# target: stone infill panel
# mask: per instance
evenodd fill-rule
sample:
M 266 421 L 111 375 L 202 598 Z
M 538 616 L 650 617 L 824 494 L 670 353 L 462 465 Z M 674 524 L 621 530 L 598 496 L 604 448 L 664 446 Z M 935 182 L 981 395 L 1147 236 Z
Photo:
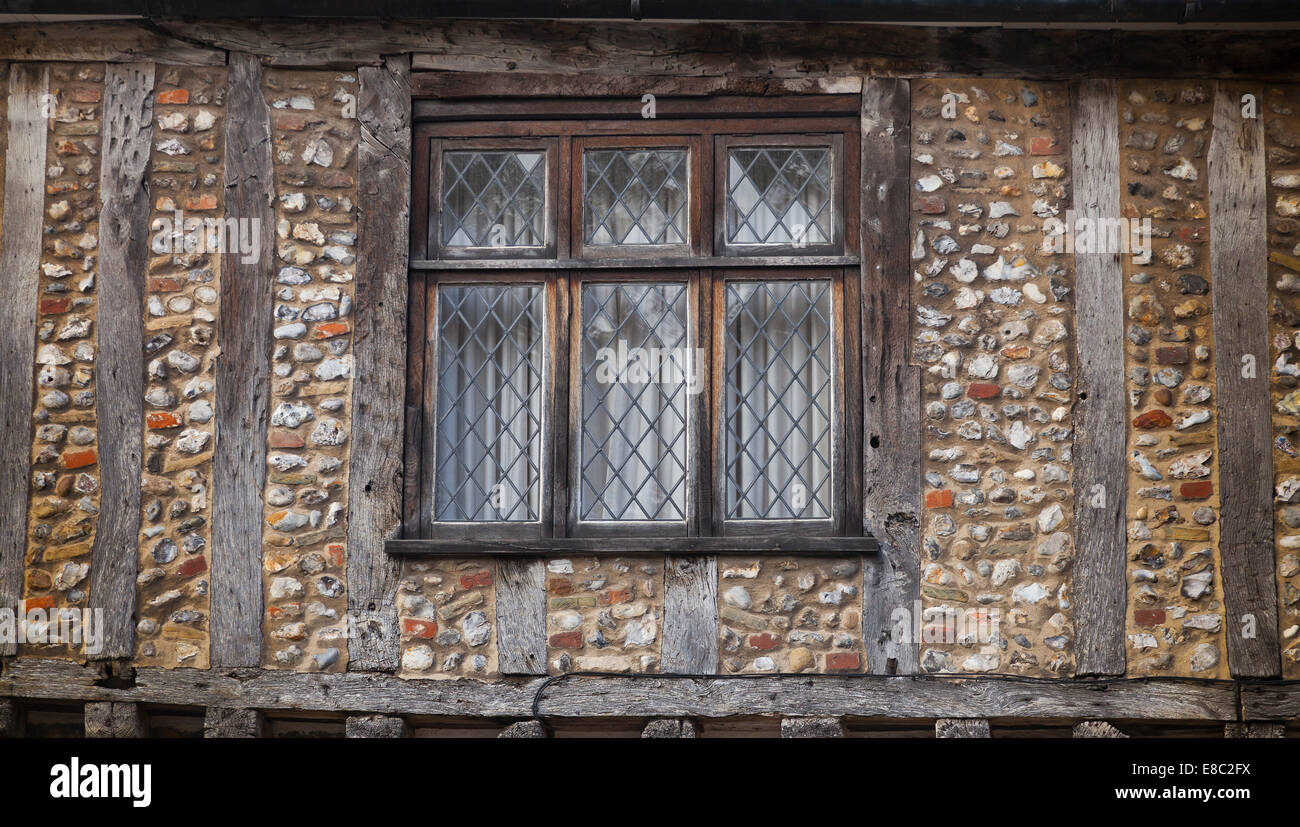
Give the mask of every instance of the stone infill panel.
M 912 88 L 912 249 L 915 307 L 913 356 L 922 366 L 923 473 L 921 662 L 926 672 L 1012 672 L 1030 675 L 1063 675 L 1072 672 L 1072 615 L 1070 603 L 1071 529 L 1073 269 L 1062 232 L 1070 208 L 1069 105 L 1066 86 L 1006 80 L 943 80 L 917 82 Z
M 1128 81 L 1119 84 L 1122 208 L 1125 219 L 1152 222 L 1150 255 L 1121 255 L 1126 323 L 1125 364 L 1129 409 L 1127 662 L 1129 674 L 1225 677 L 1221 568 L 1217 546 L 1218 514 L 1213 339 L 1210 316 L 1209 215 L 1206 164 L 1211 135 L 1212 91 L 1209 85 L 1192 82 Z

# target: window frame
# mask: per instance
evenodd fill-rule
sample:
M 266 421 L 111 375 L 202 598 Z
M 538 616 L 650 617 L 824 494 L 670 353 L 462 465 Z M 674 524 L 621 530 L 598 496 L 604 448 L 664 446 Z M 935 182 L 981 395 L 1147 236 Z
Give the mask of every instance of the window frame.
M 423 335 L 423 346 L 409 348 L 406 459 L 408 470 L 402 535 L 463 552 L 467 541 L 484 540 L 496 553 L 542 553 L 557 547 L 600 551 L 601 543 L 640 538 L 648 549 L 681 550 L 759 545 L 776 552 L 810 536 L 821 546 L 868 550 L 879 546 L 863 535 L 860 316 L 858 188 L 860 129 L 857 94 L 755 98 L 731 97 L 658 100 L 659 118 L 645 119 L 626 100 L 416 101 L 414 130 L 410 332 L 413 345 Z M 685 521 L 580 520 L 582 477 L 582 290 L 584 283 L 686 282 L 688 302 L 688 347 L 704 348 L 704 391 L 688 399 L 688 465 Z M 832 304 L 832 517 L 824 519 L 734 520 L 726 518 L 724 415 L 725 283 L 740 278 L 783 281 L 830 277 Z M 545 336 L 541 520 L 534 522 L 466 523 L 433 520 L 436 457 L 439 285 L 503 283 L 544 283 Z M 726 146 L 828 145 L 832 153 L 833 245 L 762 245 L 761 250 L 728 250 L 725 242 Z M 535 148 L 547 149 L 547 248 L 468 249 L 485 255 L 440 253 L 441 152 L 462 149 Z M 689 236 L 687 245 L 619 245 L 583 247 L 583 149 L 688 146 Z

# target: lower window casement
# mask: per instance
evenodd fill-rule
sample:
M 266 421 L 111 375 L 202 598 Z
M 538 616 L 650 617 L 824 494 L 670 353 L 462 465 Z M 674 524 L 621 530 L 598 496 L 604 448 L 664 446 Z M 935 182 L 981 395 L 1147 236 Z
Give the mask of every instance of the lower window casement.
M 844 268 L 794 267 L 695 271 L 516 272 L 504 274 L 427 273 L 425 286 L 424 405 L 419 521 L 406 535 L 440 538 L 722 537 L 794 532 L 806 536 L 853 536 L 862 530 L 848 514 L 850 480 L 860 479 L 860 460 L 846 449 L 860 403 L 849 405 L 858 385 L 856 313 L 846 297 Z

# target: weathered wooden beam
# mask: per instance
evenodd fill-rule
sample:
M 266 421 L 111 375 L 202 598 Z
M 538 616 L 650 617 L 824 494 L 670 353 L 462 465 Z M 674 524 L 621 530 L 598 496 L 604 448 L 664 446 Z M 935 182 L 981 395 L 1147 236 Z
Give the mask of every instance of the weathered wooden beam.
M 4 186 L 3 228 L 0 240 L 0 286 L 6 299 L 0 302 L 0 406 L 0 607 L 16 607 L 21 599 L 26 542 L 31 447 L 36 317 L 36 297 L 42 240 L 47 121 L 48 67 L 33 65 L 11 65 L 8 83 L 8 128 Z M 0 641 L 0 655 L 14 655 L 17 645 Z
M 718 612 L 717 597 L 718 569 L 716 556 L 671 556 L 665 558 L 664 613 L 662 625 L 661 667 L 663 672 L 689 674 L 715 674 L 718 669 Z
M 210 707 L 205 711 L 204 738 L 261 738 L 264 730 L 264 717 L 260 711 L 255 709 L 239 708 Z
M 695 724 L 690 719 L 666 718 L 650 720 L 643 729 L 641 738 L 696 738 L 697 734 Z
M 898 619 L 918 610 L 920 597 L 921 422 L 919 369 L 908 362 L 912 316 L 909 254 L 910 86 L 906 80 L 871 77 L 864 79 L 861 106 L 861 309 L 864 437 L 863 442 L 863 531 L 880 541 L 881 553 L 863 559 L 863 634 L 868 671 L 877 674 L 911 674 L 919 671 L 919 641 L 912 640 L 912 623 Z
M 837 717 L 798 717 L 784 717 L 781 721 L 781 738 L 843 738 L 845 733 L 842 720 Z
M 1243 723 L 1230 723 L 1225 725 L 1225 738 L 1240 739 L 1277 739 L 1286 737 L 1286 724 L 1281 722 L 1245 722 Z
M 1085 721 L 1075 725 L 1072 730 L 1072 738 L 1098 738 L 1119 739 L 1130 737 L 1106 721 L 1095 720 L 1097 721 Z
M 216 420 L 220 426 L 213 457 L 212 591 L 210 613 L 211 659 L 212 666 L 253 666 L 260 662 L 263 603 L 261 574 L 262 494 L 265 482 L 272 305 L 274 224 L 267 194 L 274 191 L 269 112 L 261 87 L 262 65 L 251 54 L 233 54 L 230 59 L 228 77 L 225 175 L 226 218 L 260 224 L 260 246 L 246 263 L 237 251 L 222 256 L 218 337 L 222 352 L 215 364 Z
M 1221 83 L 1216 95 L 1208 163 L 1211 280 L 1221 288 L 1212 291 L 1212 325 L 1215 346 L 1219 436 L 1218 477 L 1220 540 L 1229 666 L 1232 676 L 1275 677 L 1281 675 L 1277 586 L 1274 574 L 1272 429 L 1269 378 L 1267 254 L 1267 205 L 1262 120 L 1241 117 L 1242 95 L 1248 93 L 1261 101 L 1263 87 Z
M 864 537 L 812 537 L 793 534 L 769 534 L 765 535 L 719 537 L 609 537 L 509 539 L 494 540 L 474 539 L 392 539 L 383 543 L 387 553 L 400 556 L 421 557 L 523 557 L 541 555 L 655 556 L 667 554 L 719 554 L 786 555 L 791 553 L 822 554 L 874 554 L 881 546 L 877 539 Z
M 142 738 L 147 736 L 147 729 L 142 711 L 137 703 L 112 701 L 87 703 L 84 708 L 85 738 Z
M 154 63 L 125 63 L 106 66 L 101 161 L 97 341 L 97 412 L 99 432 L 111 438 L 113 450 L 100 452 L 100 514 L 92 548 L 89 590 L 90 605 L 104 608 L 103 648 L 89 656 L 104 659 L 131 657 L 134 649 L 137 561 L 141 511 L 142 430 L 144 415 L 144 377 L 140 353 L 144 335 L 144 290 L 150 205 L 144 181 L 151 154 L 153 111 Z
M 1075 292 L 1076 400 L 1074 410 L 1073 464 L 1075 551 L 1073 582 L 1077 675 L 1119 675 L 1125 672 L 1125 509 L 1127 497 L 1126 447 L 1124 382 L 1122 274 L 1117 253 L 1088 252 L 1075 254 Z M 1072 163 L 1077 218 L 1120 218 L 1119 132 L 1117 87 L 1111 80 L 1088 80 L 1073 88 Z
M 660 97 L 692 97 L 721 95 L 855 94 L 862 90 L 861 76 L 783 78 L 723 76 L 680 76 L 662 75 L 632 76 L 621 73 L 598 75 L 572 75 L 545 73 L 430 71 L 412 73 L 412 93 L 417 98 L 453 99 L 507 97 L 624 97 L 635 100 L 639 110 L 642 95 L 651 94 Z
M 502 559 L 495 562 L 494 578 L 497 620 L 497 643 L 499 671 L 503 674 L 546 674 L 546 601 L 545 564 L 540 560 Z
M 410 736 L 410 730 L 404 718 L 399 717 L 376 715 L 351 716 L 346 719 L 345 728 L 345 737 L 350 738 L 390 739 L 397 738 L 405 738 Z
M 227 59 L 224 50 L 197 44 L 193 41 L 170 36 L 142 23 L 130 22 L 78 22 L 5 25 L 0 40 L 0 59 L 19 61 L 89 61 L 122 62 L 154 61 L 180 65 L 224 65 Z
M 1284 30 L 1201 30 L 1157 31 L 980 27 L 909 27 L 847 23 L 711 23 L 441 20 L 437 21 L 297 20 L 266 21 L 161 19 L 152 21 L 49 23 L 5 26 L 0 59 L 133 61 L 144 59 L 179 64 L 221 65 L 225 50 L 256 54 L 273 66 L 382 66 L 383 55 L 415 51 L 415 69 L 513 73 L 609 74 L 609 66 L 619 66 L 619 75 L 724 77 L 735 76 L 805 79 L 809 77 L 979 75 L 1030 76 L 1046 79 L 1094 77 L 1254 77 L 1281 80 L 1300 78 L 1300 70 L 1290 58 L 1294 34 Z
M 989 721 L 985 719 L 945 718 L 935 721 L 935 738 L 991 738 Z
M 0 697 L 26 700 L 113 701 L 149 704 L 388 714 L 532 719 L 534 698 L 541 688 L 540 714 L 550 717 L 621 717 L 631 708 L 646 717 L 716 718 L 743 715 L 897 718 L 1034 718 L 1211 720 L 1225 722 L 1238 720 L 1238 691 L 1246 720 L 1268 721 L 1300 717 L 1300 686 L 1147 680 L 1037 681 L 1009 678 L 960 679 L 931 676 L 864 677 L 824 676 L 759 676 L 739 678 L 573 677 L 548 683 L 546 678 L 488 684 L 471 680 L 409 681 L 381 673 L 301 673 L 284 670 L 138 668 L 132 686 L 118 687 L 103 679 L 102 663 L 86 667 L 67 661 L 25 658 L 6 663 L 0 677 Z
M 407 56 L 387 59 L 381 67 L 360 67 L 358 117 L 360 121 L 358 235 L 354 333 L 353 427 L 351 431 L 347 577 L 349 612 L 380 626 L 371 634 L 349 637 L 349 669 L 395 671 L 399 657 L 395 597 L 400 564 L 384 552 L 384 541 L 401 534 L 403 498 L 403 454 L 394 448 L 404 440 L 405 414 L 407 271 L 411 177 L 410 68 Z

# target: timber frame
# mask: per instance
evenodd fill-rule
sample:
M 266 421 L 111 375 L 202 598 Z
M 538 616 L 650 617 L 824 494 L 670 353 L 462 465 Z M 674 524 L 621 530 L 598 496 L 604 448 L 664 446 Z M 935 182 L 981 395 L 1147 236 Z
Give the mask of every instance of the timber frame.
M 1073 81 L 1077 202 L 1100 215 L 1116 213 L 1118 148 L 1093 141 L 1114 116 L 1115 78 L 1150 76 L 1232 81 L 1232 89 L 1300 80 L 1293 32 L 1198 29 L 1155 31 L 903 27 L 850 24 L 669 24 L 477 21 L 345 22 L 349 37 L 320 42 L 331 22 L 156 21 L 4 26 L 0 31 L 0 61 L 12 61 L 11 90 L 34 97 L 47 83 L 35 61 L 65 61 L 230 66 L 232 74 L 256 76 L 264 66 L 361 68 L 362 166 L 383 183 L 361 193 L 364 252 L 376 266 L 372 301 L 358 294 L 357 397 L 374 396 L 369 461 L 357 464 L 349 517 L 349 609 L 395 627 L 396 554 L 490 555 L 531 577 L 538 569 L 517 555 L 556 550 L 546 539 L 479 542 L 399 539 L 419 500 L 419 475 L 403 474 L 401 452 L 376 450 L 423 426 L 421 389 L 405 383 L 424 374 L 405 349 L 428 325 L 425 291 L 407 273 L 422 264 L 406 257 L 407 212 L 394 222 L 369 218 L 395 197 L 407 204 L 414 171 L 409 163 L 410 99 L 583 96 L 633 100 L 643 96 L 860 94 L 861 194 L 874 200 L 875 219 L 857 227 L 862 257 L 829 256 L 818 265 L 859 269 L 862 278 L 847 297 L 860 311 L 862 364 L 866 429 L 849 449 L 862 457 L 861 523 L 867 538 L 797 538 L 802 551 L 865 554 L 863 635 L 873 676 L 730 677 L 699 674 L 716 661 L 716 618 L 693 612 L 716 602 L 716 553 L 786 553 L 794 540 L 780 537 L 692 537 L 670 547 L 634 539 L 618 552 L 669 555 L 663 666 L 689 675 L 538 677 L 545 660 L 500 670 L 510 676 L 495 684 L 394 678 L 398 649 L 391 630 L 354 643 L 347 674 L 313 674 L 255 668 L 261 628 L 233 607 L 260 602 L 257 571 L 227 572 L 240 594 L 213 594 L 213 669 L 135 669 L 122 659 L 90 663 L 20 658 L 0 661 L 0 736 L 10 732 L 5 706 L 48 703 L 207 707 L 212 719 L 256 710 L 514 720 L 627 717 L 828 716 L 882 719 L 1113 720 L 1210 722 L 1239 728 L 1300 718 L 1300 685 L 1268 679 L 1277 669 L 1248 651 L 1230 652 L 1234 681 L 1124 680 L 1124 672 L 1123 619 L 1122 511 L 1078 510 L 1077 530 L 1119 538 L 1119 569 L 1100 548 L 1078 558 L 1076 584 L 1092 599 L 1079 600 L 1078 678 L 919 676 L 917 647 L 896 639 L 888 607 L 910 604 L 919 591 L 919 367 L 910 357 L 908 259 L 909 79 L 950 75 L 1008 76 Z M 1122 305 L 1104 289 L 1119 265 L 1096 258 L 1095 271 L 1078 267 L 1078 337 L 1090 336 L 1089 360 L 1080 359 L 1079 386 L 1092 394 L 1079 408 L 1078 432 L 1102 434 L 1124 406 L 1121 387 L 1101 381 L 1121 358 Z M 1124 462 L 1099 445 L 1076 456 L 1080 493 L 1096 478 L 1123 478 Z M 248 153 L 229 152 L 228 181 L 242 181 L 270 163 L 258 153 L 260 121 L 243 123 Z M 5 203 L 5 263 L 14 265 L 10 235 L 40 226 L 19 219 L 19 208 L 39 216 L 39 204 Z M 1276 619 L 1276 593 L 1244 588 L 1230 599 Z M 1257 577 L 1268 552 L 1256 543 L 1233 551 L 1238 570 Z M 261 213 L 266 204 L 234 187 L 228 197 L 229 215 Z M 5 304 L 4 325 L 26 329 L 29 309 Z M 0 423 L 25 422 L 29 413 L 0 401 Z M 1268 428 L 1254 429 L 1255 449 L 1268 457 Z M 1258 505 L 1258 492 L 1234 513 L 1244 521 Z M 0 565 L 0 602 L 14 590 Z M 233 477 L 244 460 L 231 456 L 223 474 Z M 8 179 L 13 190 L 18 156 L 10 152 Z M 243 372 L 256 370 L 257 360 L 231 360 Z M 590 538 L 591 547 L 610 551 L 610 539 Z M 9 516 L 22 494 L 2 497 Z M 687 256 L 671 266 L 700 267 L 701 261 Z M 602 73 L 616 57 L 622 73 Z M 6 268 L 32 275 L 35 264 Z M 380 298 L 397 313 L 377 313 Z

